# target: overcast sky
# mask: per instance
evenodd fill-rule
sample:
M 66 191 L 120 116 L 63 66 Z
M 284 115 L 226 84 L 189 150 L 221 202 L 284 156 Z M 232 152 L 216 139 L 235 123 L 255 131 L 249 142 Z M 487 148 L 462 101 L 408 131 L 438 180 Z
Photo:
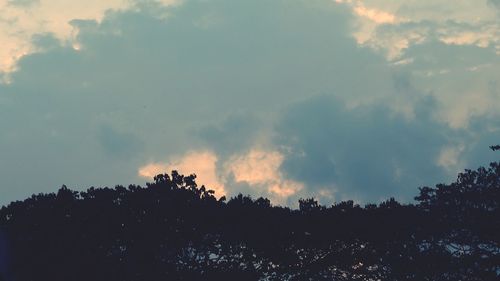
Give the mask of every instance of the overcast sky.
M 294 205 L 298 198 L 314 196 L 324 203 L 348 199 L 359 202 L 378 201 L 391 197 L 408 202 L 418 193 L 417 187 L 452 181 L 460 170 L 484 165 L 500 157 L 487 148 L 500 142 L 500 0 L 165 0 L 159 1 L 135 0 L 0 0 L 0 205 L 37 193 L 56 191 L 63 183 L 79 191 L 94 186 L 150 182 L 155 174 L 177 169 L 186 174 L 197 173 L 199 182 L 215 190 L 219 196 L 241 193 L 268 197 L 276 204 Z

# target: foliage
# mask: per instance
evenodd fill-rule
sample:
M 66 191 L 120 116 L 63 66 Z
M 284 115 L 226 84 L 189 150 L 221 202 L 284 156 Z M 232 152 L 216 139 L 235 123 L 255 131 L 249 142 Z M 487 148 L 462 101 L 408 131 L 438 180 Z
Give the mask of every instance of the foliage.
M 158 175 L 146 187 L 136 186 L 108 188 L 91 188 L 83 192 L 73 191 L 64 186 L 56 193 L 34 195 L 26 200 L 13 202 L 0 210 L 0 280 L 124 280 L 137 281 L 160 280 L 427 280 L 498 280 L 500 269 L 500 163 L 491 163 L 489 167 L 464 171 L 454 183 L 421 188 L 415 204 L 401 204 L 392 198 L 377 205 L 371 204 L 362 207 L 351 201 L 340 202 L 328 207 L 322 206 L 312 198 L 299 200 L 299 210 L 271 205 L 269 199 L 239 195 L 227 201 L 223 198 L 217 200 L 211 190 L 197 186 L 194 175 L 184 176 L 177 173 Z

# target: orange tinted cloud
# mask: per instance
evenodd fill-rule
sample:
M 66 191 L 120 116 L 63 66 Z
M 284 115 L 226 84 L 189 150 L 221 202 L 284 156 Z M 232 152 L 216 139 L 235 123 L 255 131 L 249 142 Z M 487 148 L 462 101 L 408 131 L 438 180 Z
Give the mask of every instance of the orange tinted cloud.
M 177 170 L 180 174 L 188 175 L 194 173 L 197 175 L 197 183 L 205 185 L 206 187 L 215 191 L 215 195 L 218 197 L 226 195 L 226 192 L 223 185 L 217 175 L 217 157 L 213 152 L 207 151 L 192 151 L 194 152 L 189 152 L 181 157 L 172 160 L 166 163 L 151 163 L 144 166 L 139 169 L 139 175 L 148 178 L 153 178 L 155 175 L 163 173 L 169 173 L 173 170 Z
M 368 19 L 376 23 L 381 24 L 387 23 L 392 24 L 397 22 L 396 16 L 388 12 L 372 8 L 368 8 L 360 3 L 358 5 L 354 7 L 354 11 L 357 15 Z
M 245 183 L 249 185 L 258 196 L 266 196 L 275 204 L 285 204 L 287 198 L 295 194 L 304 188 L 303 184 L 285 178 L 280 171 L 280 167 L 284 159 L 283 155 L 276 151 L 272 151 L 257 149 L 253 149 L 245 153 L 234 155 L 227 160 L 221 166 L 223 171 L 218 171 L 217 166 L 218 158 L 216 154 L 210 151 L 193 151 L 167 162 L 158 162 L 150 163 L 139 168 L 138 174 L 143 177 L 148 178 L 153 178 L 156 174 L 168 173 L 174 169 L 185 175 L 193 173 L 197 174 L 197 183 L 206 185 L 208 188 L 213 189 L 218 197 L 227 195 L 231 188 L 227 184 L 232 177 L 237 183 Z
M 283 160 L 283 156 L 277 152 L 268 152 L 254 149 L 247 153 L 248 154 L 234 156 L 228 163 L 230 172 L 232 172 L 236 181 L 242 182 L 246 182 L 250 184 L 261 184 L 271 180 L 276 177 L 277 171 Z
M 236 182 L 245 182 L 257 189 L 264 189 L 264 191 L 274 196 L 273 201 L 281 203 L 285 199 L 295 194 L 303 188 L 303 184 L 286 179 L 284 177 L 280 170 L 280 167 L 285 157 L 280 153 L 276 151 L 269 151 L 258 149 L 251 149 L 248 153 L 232 157 L 225 165 L 226 174 L 232 174 Z
M 296 194 L 299 191 L 303 189 L 303 184 L 294 181 L 286 180 L 280 180 L 269 186 L 268 191 L 282 198 L 286 198 Z
M 141 167 L 138 172 L 139 176 L 147 178 L 155 178 L 153 177 L 159 174 L 168 173 L 169 173 L 167 164 L 159 163 L 151 163 Z

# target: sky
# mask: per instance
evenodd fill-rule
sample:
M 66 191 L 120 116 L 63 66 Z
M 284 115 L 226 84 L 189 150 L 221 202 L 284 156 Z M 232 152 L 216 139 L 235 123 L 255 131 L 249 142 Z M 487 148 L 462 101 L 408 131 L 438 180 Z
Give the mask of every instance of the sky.
M 240 193 L 270 198 L 273 204 L 295 206 L 299 198 L 314 197 L 324 204 L 350 199 L 360 202 L 379 202 L 390 197 L 410 203 L 420 187 L 454 180 L 458 172 L 497 160 L 499 156 L 487 148 L 500 142 L 500 1 L 496 0 L 197 0 L 0 0 L 0 205 L 38 193 L 55 191 L 63 184 L 77 190 L 102 186 L 143 184 L 157 174 L 177 170 L 185 174 L 195 173 L 199 182 L 216 191 L 216 195 L 230 197 Z

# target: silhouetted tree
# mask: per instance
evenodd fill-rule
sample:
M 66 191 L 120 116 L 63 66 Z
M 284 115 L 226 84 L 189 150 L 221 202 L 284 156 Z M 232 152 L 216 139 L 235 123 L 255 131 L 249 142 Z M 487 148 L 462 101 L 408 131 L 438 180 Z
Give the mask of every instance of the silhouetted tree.
M 476 170 L 465 170 L 453 183 L 421 188 L 415 204 L 402 204 L 392 198 L 379 204 L 367 204 L 364 208 L 351 201 L 343 201 L 328 207 L 322 206 L 313 198 L 299 199 L 299 210 L 273 206 L 267 198 L 253 199 L 249 196 L 238 195 L 228 200 L 215 198 L 213 191 L 197 185 L 195 175 L 184 176 L 174 171 L 170 174 L 158 175 L 144 187 L 134 185 L 111 188 L 91 188 L 82 192 L 73 191 L 64 186 L 55 193 L 34 195 L 26 200 L 13 202 L 0 209 L 0 280 L 16 281 L 41 280 L 112 280 L 129 281 L 170 280 L 386 280 L 401 281 L 498 280 L 500 271 L 500 164 L 496 162 Z

